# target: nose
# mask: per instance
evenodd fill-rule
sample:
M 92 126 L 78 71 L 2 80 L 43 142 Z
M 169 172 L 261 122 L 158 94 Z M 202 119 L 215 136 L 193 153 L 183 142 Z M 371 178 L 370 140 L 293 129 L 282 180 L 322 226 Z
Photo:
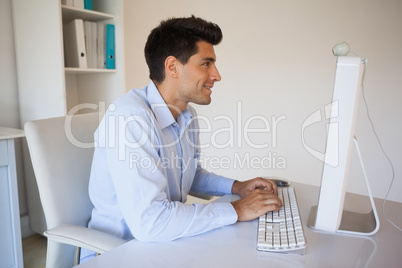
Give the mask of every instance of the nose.
M 219 72 L 215 64 L 214 64 L 212 69 L 211 72 L 211 76 L 210 74 L 211 79 L 215 82 L 217 82 L 221 80 L 221 77 Z

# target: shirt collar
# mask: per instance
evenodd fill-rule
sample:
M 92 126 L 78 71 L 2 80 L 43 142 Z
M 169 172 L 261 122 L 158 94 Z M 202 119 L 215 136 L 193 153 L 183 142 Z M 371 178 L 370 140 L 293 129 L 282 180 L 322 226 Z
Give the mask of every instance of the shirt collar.
M 148 86 L 147 93 L 147 97 L 150 107 L 154 114 L 157 121 L 161 128 L 164 128 L 175 123 L 176 122 L 167 105 L 160 94 L 156 86 L 152 80 Z M 183 112 L 179 114 L 178 118 L 178 122 L 181 127 L 187 127 L 187 126 L 192 118 L 191 112 L 186 108 Z

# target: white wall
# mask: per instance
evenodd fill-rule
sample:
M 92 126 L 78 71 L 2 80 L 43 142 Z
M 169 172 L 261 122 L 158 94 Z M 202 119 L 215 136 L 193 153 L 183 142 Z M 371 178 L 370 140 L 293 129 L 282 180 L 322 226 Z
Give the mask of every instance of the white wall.
M 13 29 L 12 19 L 11 2 L 10 0 L 3 1 L 0 1 L 0 36 L 3 36 L 0 39 L 0 115 L 0 125 L 2 126 L 14 128 L 20 128 L 19 111 L 18 93 L 16 71 L 16 66 Z M 16 140 L 15 144 L 16 148 L 16 158 L 18 182 L 20 213 L 23 215 L 27 213 L 27 208 L 25 194 L 25 187 L 23 173 L 22 163 L 21 144 L 20 140 Z
M 213 90 L 213 102 L 208 106 L 197 106 L 198 113 L 211 122 L 211 130 L 206 129 L 202 136 L 202 143 L 211 145 L 203 151 L 205 166 L 211 171 L 241 180 L 256 176 L 276 175 L 295 181 L 319 186 L 323 164 L 306 150 L 302 141 L 302 124 L 311 114 L 327 105 L 331 101 L 336 59 L 330 49 L 338 42 L 347 41 L 355 52 L 363 58 L 368 58 L 368 67 L 365 80 L 365 94 L 370 114 L 382 144 L 395 168 L 395 182 L 388 198 L 402 203 L 402 121 L 402 86 L 402 2 L 397 0 L 319 1 L 299 1 L 295 0 L 281 1 L 254 0 L 250 1 L 182 0 L 163 1 L 130 0 L 125 2 L 125 15 L 126 83 L 128 87 L 141 87 L 148 84 L 148 72 L 143 55 L 143 48 L 150 30 L 163 19 L 174 16 L 187 16 L 193 14 L 214 22 L 221 26 L 225 39 L 216 49 L 218 67 L 223 80 L 216 84 Z M 361 101 L 356 132 L 373 192 L 376 197 L 384 198 L 392 177 L 391 169 L 378 144 L 371 128 L 363 102 Z M 322 153 L 325 145 L 326 120 L 305 128 L 305 143 Z M 365 194 L 359 163 L 354 153 L 351 164 L 348 191 Z M 241 132 L 247 125 L 247 120 L 252 120 L 248 128 L 262 128 L 262 132 L 245 134 Z M 270 145 L 260 150 L 251 144 Z M 264 130 L 267 121 L 272 131 Z M 276 118 L 276 131 L 272 130 Z M 231 137 L 230 126 L 234 131 Z M 208 127 L 205 120 L 203 126 Z
M 18 128 L 20 124 L 19 121 L 19 114 L 18 95 L 17 88 L 16 69 L 15 54 L 13 34 L 12 16 L 11 7 L 11 1 L 0 1 L 0 32 L 3 37 L 6 37 L 0 39 L 0 56 L 1 54 L 0 68 L 0 123 L 5 126 Z

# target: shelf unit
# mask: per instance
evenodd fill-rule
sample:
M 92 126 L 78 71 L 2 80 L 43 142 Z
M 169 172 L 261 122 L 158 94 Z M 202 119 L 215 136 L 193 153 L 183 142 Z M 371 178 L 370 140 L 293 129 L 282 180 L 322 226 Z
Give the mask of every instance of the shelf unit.
M 61 5 L 62 19 L 62 24 L 66 24 L 76 19 L 81 19 L 85 21 L 99 22 L 100 21 L 111 21 L 113 24 L 114 15 L 102 12 L 96 11 L 77 8 L 64 5 Z M 113 73 L 117 70 L 108 69 L 88 68 L 79 68 L 65 67 L 65 71 L 66 75 L 71 74 L 83 74 L 106 73 Z
M 86 104 L 103 109 L 114 100 L 126 92 L 125 83 L 124 60 L 123 15 L 123 0 L 93 0 L 93 11 L 66 6 L 61 4 L 61 0 L 12 0 L 15 35 L 16 55 L 20 113 L 21 124 L 33 120 L 63 116 L 80 104 Z M 92 21 L 102 21 L 115 24 L 115 70 L 99 69 L 65 68 L 64 59 L 63 34 L 63 24 L 75 19 L 80 19 Z M 25 144 L 23 148 L 24 160 L 24 169 L 27 192 L 28 209 L 31 229 L 36 232 L 41 234 L 46 228 L 37 190 L 35 179 L 29 157 L 28 149 Z M 94 109 L 78 110 L 78 112 L 96 112 Z M 36 216 L 42 214 L 41 218 Z

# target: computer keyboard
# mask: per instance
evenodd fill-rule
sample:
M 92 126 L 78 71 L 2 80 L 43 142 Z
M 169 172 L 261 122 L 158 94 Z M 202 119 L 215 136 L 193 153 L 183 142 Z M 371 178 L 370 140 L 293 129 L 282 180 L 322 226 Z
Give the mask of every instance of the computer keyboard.
M 286 253 L 305 254 L 306 241 L 300 216 L 296 198 L 295 191 L 293 186 L 287 187 L 278 187 L 278 196 L 282 201 L 283 205 L 278 212 L 273 211 L 261 216 L 258 221 L 258 227 L 257 250 L 266 251 L 282 253 Z

